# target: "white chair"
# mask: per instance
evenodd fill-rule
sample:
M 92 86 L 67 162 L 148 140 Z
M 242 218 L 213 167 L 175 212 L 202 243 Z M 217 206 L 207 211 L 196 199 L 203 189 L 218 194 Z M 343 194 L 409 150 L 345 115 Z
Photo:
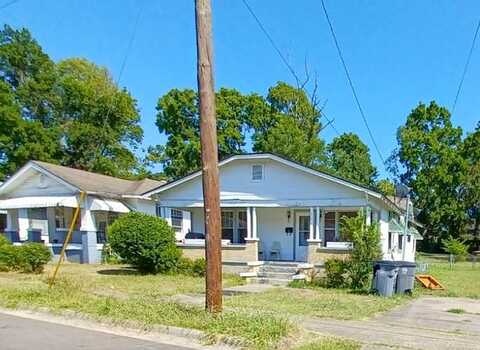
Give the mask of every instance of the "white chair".
M 281 254 L 281 245 L 279 241 L 273 241 L 270 250 L 270 259 L 273 260 L 280 260 Z

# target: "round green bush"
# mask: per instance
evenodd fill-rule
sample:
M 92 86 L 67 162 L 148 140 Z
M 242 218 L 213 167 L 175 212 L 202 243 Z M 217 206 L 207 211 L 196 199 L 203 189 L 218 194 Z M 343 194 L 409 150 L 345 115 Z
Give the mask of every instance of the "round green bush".
M 175 234 L 172 228 L 168 225 L 166 221 L 160 218 L 137 212 L 131 212 L 118 218 L 108 229 L 108 240 L 113 252 L 119 255 L 126 263 L 130 264 L 141 272 L 154 273 L 164 273 L 174 270 L 182 252 L 177 248 L 175 241 Z
M 39 243 L 26 243 L 25 245 L 19 246 L 17 252 L 19 267 L 22 272 L 33 273 L 39 273 L 43 272 L 45 265 L 51 260 L 52 256 L 50 249 L 43 244 Z

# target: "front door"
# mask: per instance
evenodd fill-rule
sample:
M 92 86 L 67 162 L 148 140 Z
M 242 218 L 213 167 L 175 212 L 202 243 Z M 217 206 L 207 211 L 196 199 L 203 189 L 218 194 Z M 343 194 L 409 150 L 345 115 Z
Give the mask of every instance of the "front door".
M 308 246 L 307 239 L 309 238 L 310 230 L 310 217 L 309 212 L 296 212 L 296 227 L 295 258 L 296 261 L 307 261 L 307 250 Z

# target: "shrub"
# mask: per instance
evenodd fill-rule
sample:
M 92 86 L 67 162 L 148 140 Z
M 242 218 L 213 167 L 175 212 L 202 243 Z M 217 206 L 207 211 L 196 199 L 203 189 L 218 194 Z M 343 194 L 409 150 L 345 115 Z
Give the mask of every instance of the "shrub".
M 4 246 L 5 245 L 11 245 L 11 242 L 7 239 L 3 233 L 0 233 L 0 247 Z
M 464 242 L 466 241 L 460 241 L 459 239 L 455 239 L 451 236 L 448 237 L 450 238 L 444 239 L 442 241 L 442 246 L 444 251 L 450 254 L 455 256 L 456 260 L 460 261 L 465 259 L 468 255 L 468 245 Z
M 21 272 L 34 273 L 39 273 L 43 272 L 45 264 L 46 264 L 51 260 L 52 256 L 50 249 L 43 244 L 39 243 L 27 243 L 23 245 L 16 247 L 17 249 L 18 261 Z
M 45 264 L 49 262 L 52 256 L 50 250 L 42 244 L 38 243 L 28 243 L 21 246 L 14 246 L 7 241 L 0 240 L 0 271 L 20 271 L 28 273 L 39 273 L 43 272 Z
M 325 270 L 326 276 L 325 283 L 326 287 L 331 288 L 342 288 L 346 286 L 346 273 L 347 263 L 340 259 L 336 258 L 332 258 L 325 261 Z
M 201 277 L 205 276 L 206 272 L 206 261 L 203 257 L 195 260 L 189 259 L 190 258 L 181 257 L 177 263 L 176 272 L 187 275 L 197 277 Z
M 118 254 L 114 253 L 109 243 L 104 243 L 102 251 L 101 260 L 103 264 L 120 264 L 122 261 Z
M 137 212 L 131 212 L 118 218 L 108 229 L 109 243 L 113 252 L 119 255 L 126 263 L 130 264 L 141 272 L 154 273 L 163 273 L 171 271 L 176 268 L 177 263 L 181 255 L 181 251 L 177 247 L 175 243 L 175 234 L 172 228 L 168 225 L 166 221 L 160 218 Z
M 367 289 L 372 271 L 372 262 L 381 258 L 380 235 L 378 224 L 366 225 L 365 215 L 361 210 L 356 217 L 344 217 L 342 224 L 350 234 L 351 239 L 353 246 L 349 261 L 346 267 L 348 274 L 348 283 L 349 287 L 356 290 Z

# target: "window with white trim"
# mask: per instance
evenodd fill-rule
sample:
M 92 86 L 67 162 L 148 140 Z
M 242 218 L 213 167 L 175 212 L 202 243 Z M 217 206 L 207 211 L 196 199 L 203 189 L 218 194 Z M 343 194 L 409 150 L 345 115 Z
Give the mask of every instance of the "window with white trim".
M 222 239 L 226 240 L 230 240 L 230 242 L 233 242 L 234 236 L 233 238 L 234 232 L 234 215 L 233 211 L 223 211 L 223 209 L 221 213 L 222 231 Z
M 263 165 L 259 164 L 255 164 L 257 165 L 252 165 L 252 178 L 251 176 L 252 181 L 262 181 L 264 176 L 264 169 Z
M 171 223 L 172 227 L 176 230 L 181 230 L 182 228 L 183 217 L 183 213 L 181 210 L 175 209 L 171 209 Z

